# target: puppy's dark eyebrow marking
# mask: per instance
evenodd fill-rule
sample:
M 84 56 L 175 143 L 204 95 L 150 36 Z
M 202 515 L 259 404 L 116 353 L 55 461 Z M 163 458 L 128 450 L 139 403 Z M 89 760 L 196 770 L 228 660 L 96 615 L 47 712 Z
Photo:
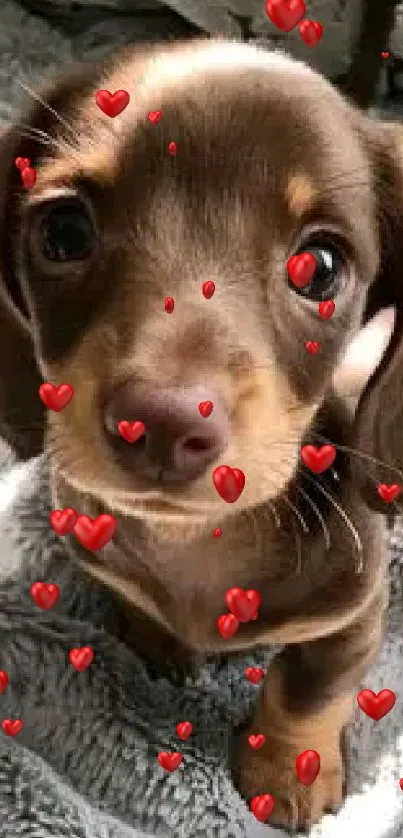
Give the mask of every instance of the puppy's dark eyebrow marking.
M 313 209 L 314 203 L 319 194 L 317 189 L 310 176 L 306 172 L 301 171 L 291 173 L 288 179 L 285 192 L 286 202 L 291 214 L 295 217 L 299 219 L 304 215 Z

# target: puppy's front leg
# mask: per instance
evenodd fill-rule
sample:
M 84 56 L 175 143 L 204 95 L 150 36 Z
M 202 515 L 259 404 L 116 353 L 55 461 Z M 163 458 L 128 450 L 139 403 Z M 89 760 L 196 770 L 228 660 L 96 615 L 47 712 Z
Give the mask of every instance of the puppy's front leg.
M 371 603 L 354 623 L 342 630 L 325 638 L 301 644 L 290 645 L 277 657 L 267 673 L 252 722 L 242 735 L 234 765 L 234 780 L 243 796 L 249 801 L 256 795 L 272 793 L 276 804 L 269 824 L 304 829 L 320 819 L 325 812 L 337 809 L 342 802 L 344 773 L 341 749 L 341 734 L 351 715 L 360 682 L 377 653 L 381 636 L 382 612 L 382 601 L 379 595 L 370 599 Z M 321 761 L 320 773 L 311 786 L 305 786 L 297 778 L 295 765 L 297 755 L 306 750 L 318 751 Z M 264 746 L 255 752 L 247 741 L 250 734 L 263 734 L 266 738 Z

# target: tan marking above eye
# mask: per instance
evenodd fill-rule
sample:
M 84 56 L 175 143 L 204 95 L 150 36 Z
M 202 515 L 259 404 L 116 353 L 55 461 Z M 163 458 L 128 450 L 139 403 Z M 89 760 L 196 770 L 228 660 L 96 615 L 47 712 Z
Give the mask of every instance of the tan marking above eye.
M 289 177 L 286 189 L 286 201 L 291 213 L 299 219 L 311 209 L 317 196 L 317 190 L 309 175 L 303 172 L 294 173 Z

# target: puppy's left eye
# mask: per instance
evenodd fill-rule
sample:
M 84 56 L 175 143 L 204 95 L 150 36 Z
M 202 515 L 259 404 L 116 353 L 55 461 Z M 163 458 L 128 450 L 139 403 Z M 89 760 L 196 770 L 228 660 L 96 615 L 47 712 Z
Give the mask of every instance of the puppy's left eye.
M 47 261 L 58 262 L 82 261 L 91 254 L 94 243 L 94 226 L 88 210 L 82 202 L 77 200 L 60 200 L 49 209 L 42 218 L 40 230 L 42 255 Z
M 338 292 L 341 286 L 343 275 L 343 268 L 345 265 L 345 258 L 340 247 L 331 242 L 315 240 L 311 240 L 298 250 L 295 255 L 297 256 L 303 253 L 307 253 L 311 254 L 316 262 L 316 268 L 309 282 L 301 287 L 298 286 L 290 280 L 290 285 L 297 294 L 313 301 L 320 301 L 333 298 Z

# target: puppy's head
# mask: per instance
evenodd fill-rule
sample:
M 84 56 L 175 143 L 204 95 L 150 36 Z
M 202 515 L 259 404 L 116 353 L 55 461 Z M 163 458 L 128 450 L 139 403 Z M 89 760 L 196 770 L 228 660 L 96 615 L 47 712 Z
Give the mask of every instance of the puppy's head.
M 401 319 L 403 315 L 402 251 L 403 243 L 402 155 L 393 129 L 373 123 L 352 109 L 325 80 L 293 60 L 243 45 L 209 41 L 122 55 L 113 65 L 88 71 L 85 77 L 69 82 L 32 109 L 30 138 L 12 129 L 2 143 L 1 226 L 2 318 L 0 334 L 0 383 L 3 430 L 24 456 L 40 449 L 42 408 L 37 390 L 41 380 L 72 385 L 76 395 L 64 411 L 47 415 L 48 437 L 55 467 L 73 489 L 91 494 L 112 510 L 148 518 L 193 517 L 212 521 L 235 507 L 223 504 L 212 483 L 213 468 L 222 463 L 244 470 L 247 485 L 235 508 L 250 507 L 275 496 L 288 483 L 298 461 L 300 440 L 325 395 L 347 342 L 359 331 L 366 317 L 386 305 L 395 305 L 398 312 L 393 340 L 381 367 L 364 394 L 357 418 L 358 438 L 363 434 L 365 450 L 392 467 L 403 467 L 396 393 L 400 391 Z M 99 89 L 129 91 L 131 104 L 113 120 L 98 109 L 94 96 Z M 315 255 L 316 268 L 308 284 L 298 289 L 286 273 L 289 257 L 305 252 Z M 13 160 L 19 156 L 30 158 L 38 176 L 34 188 L 26 190 Z M 120 420 L 144 422 L 145 434 L 131 445 L 117 432 Z M 329 320 L 319 316 L 319 303 L 333 299 L 336 309 Z M 198 408 L 202 401 L 213 401 L 212 415 L 204 419 Z M 202 289 L 207 280 L 215 284 L 215 294 L 207 300 Z M 320 343 L 320 353 L 313 357 L 305 347 L 310 340 Z M 394 414 L 385 434 L 383 408 Z M 174 298 L 174 311 L 165 311 L 164 298 Z M 160 110 L 159 123 L 147 115 Z

